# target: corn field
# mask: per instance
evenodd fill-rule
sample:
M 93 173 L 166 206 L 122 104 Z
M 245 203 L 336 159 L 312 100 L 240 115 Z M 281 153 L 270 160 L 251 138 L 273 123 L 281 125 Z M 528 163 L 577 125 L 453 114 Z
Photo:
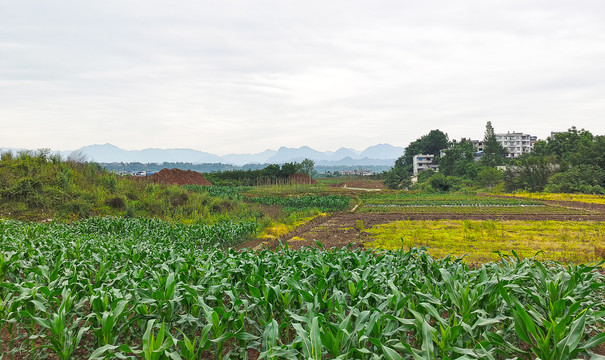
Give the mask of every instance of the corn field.
M 250 197 L 251 201 L 266 205 L 277 205 L 292 209 L 316 208 L 322 211 L 339 211 L 347 209 L 351 201 L 350 197 L 338 195 L 305 195 L 301 196 L 266 196 Z
M 254 231 L 254 224 L 220 224 L 213 226 L 182 226 L 154 220 L 94 219 L 72 224 L 34 224 L 0 220 L 0 358 L 119 359 L 454 359 L 566 359 L 589 358 L 605 338 L 603 331 L 605 311 L 604 285 L 600 265 L 564 265 L 502 254 L 501 261 L 472 269 L 456 258 L 433 259 L 421 249 L 381 252 L 315 249 L 291 250 L 284 246 L 276 251 L 234 251 L 215 244 L 229 245 Z

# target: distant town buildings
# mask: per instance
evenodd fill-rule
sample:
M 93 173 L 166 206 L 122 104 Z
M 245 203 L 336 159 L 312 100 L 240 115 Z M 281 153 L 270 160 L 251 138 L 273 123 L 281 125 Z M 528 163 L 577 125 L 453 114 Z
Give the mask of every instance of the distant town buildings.
M 509 158 L 516 158 L 533 150 L 533 147 L 537 140 L 537 136 L 531 136 L 533 135 L 512 131 L 514 132 L 500 133 L 495 134 L 497 141 L 507 150 Z M 484 140 L 472 140 L 472 143 L 477 153 L 482 154 L 484 150 Z
M 434 155 L 430 154 L 418 154 L 413 157 L 413 174 L 416 175 L 420 172 L 430 169 L 434 171 L 438 171 L 438 165 L 434 163 Z
M 375 174 L 374 171 L 368 170 L 358 169 L 360 170 L 354 169 L 356 170 L 344 170 L 338 171 L 339 175 L 344 176 L 370 176 Z
M 510 132 L 506 133 L 501 133 L 495 134 L 497 139 L 501 144 L 508 152 L 508 158 L 515 158 L 528 153 L 533 150 L 533 146 L 537 140 L 537 136 L 534 136 L 527 134 L 519 132 Z
M 484 150 L 484 144 L 483 140 L 471 140 L 471 141 L 476 152 L 483 152 Z

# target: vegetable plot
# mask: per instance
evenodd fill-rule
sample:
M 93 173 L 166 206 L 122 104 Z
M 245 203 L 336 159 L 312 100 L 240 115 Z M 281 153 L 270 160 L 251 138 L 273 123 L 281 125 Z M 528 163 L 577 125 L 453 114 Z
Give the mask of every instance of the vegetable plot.
M 240 252 L 207 246 L 206 233 L 199 229 L 141 220 L 96 219 L 71 225 L 0 222 L 0 351 L 6 360 L 14 357 L 39 358 L 51 355 L 57 358 L 220 359 L 257 357 L 261 359 L 496 359 L 513 358 L 572 359 L 589 356 L 605 338 L 603 320 L 605 313 L 603 278 L 596 265 L 564 265 L 506 256 L 498 262 L 471 269 L 458 259 L 434 260 L 422 250 L 376 252 L 316 249 Z M 245 234 L 235 224 L 216 239 Z
M 289 196 L 285 197 L 281 196 L 267 196 L 251 197 L 251 201 L 266 205 L 279 205 L 285 208 L 298 209 L 303 209 L 316 208 L 322 211 L 340 211 L 348 208 L 351 200 L 350 197 L 338 195 L 307 195 L 305 196 Z

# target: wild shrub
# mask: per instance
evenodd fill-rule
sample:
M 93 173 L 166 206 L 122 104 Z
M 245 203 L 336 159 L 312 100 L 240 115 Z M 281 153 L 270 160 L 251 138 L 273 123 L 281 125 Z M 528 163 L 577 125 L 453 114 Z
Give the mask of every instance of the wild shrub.
M 106 204 L 115 209 L 123 210 L 125 207 L 125 202 L 123 198 L 119 197 L 114 197 L 106 201 Z

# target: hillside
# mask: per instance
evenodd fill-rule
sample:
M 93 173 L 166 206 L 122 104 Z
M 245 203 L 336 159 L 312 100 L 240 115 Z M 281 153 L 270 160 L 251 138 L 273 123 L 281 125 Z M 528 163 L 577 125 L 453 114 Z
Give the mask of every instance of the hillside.
M 0 160 L 0 218 L 8 218 L 22 220 L 75 220 L 95 216 L 155 217 L 166 219 L 188 219 L 192 221 L 213 221 L 225 215 L 220 209 L 236 209 L 244 206 L 225 199 L 213 198 L 204 193 L 192 193 L 178 186 L 159 184 L 149 181 L 136 181 L 127 177 L 123 178 L 102 168 L 97 164 L 62 160 L 59 155 L 52 155 L 46 151 L 23 152 L 16 156 L 9 152 L 2 153 Z M 209 184 L 195 179 L 204 177 L 199 173 L 185 172 L 188 176 L 187 184 Z M 159 176 L 157 183 L 166 182 L 164 177 Z

